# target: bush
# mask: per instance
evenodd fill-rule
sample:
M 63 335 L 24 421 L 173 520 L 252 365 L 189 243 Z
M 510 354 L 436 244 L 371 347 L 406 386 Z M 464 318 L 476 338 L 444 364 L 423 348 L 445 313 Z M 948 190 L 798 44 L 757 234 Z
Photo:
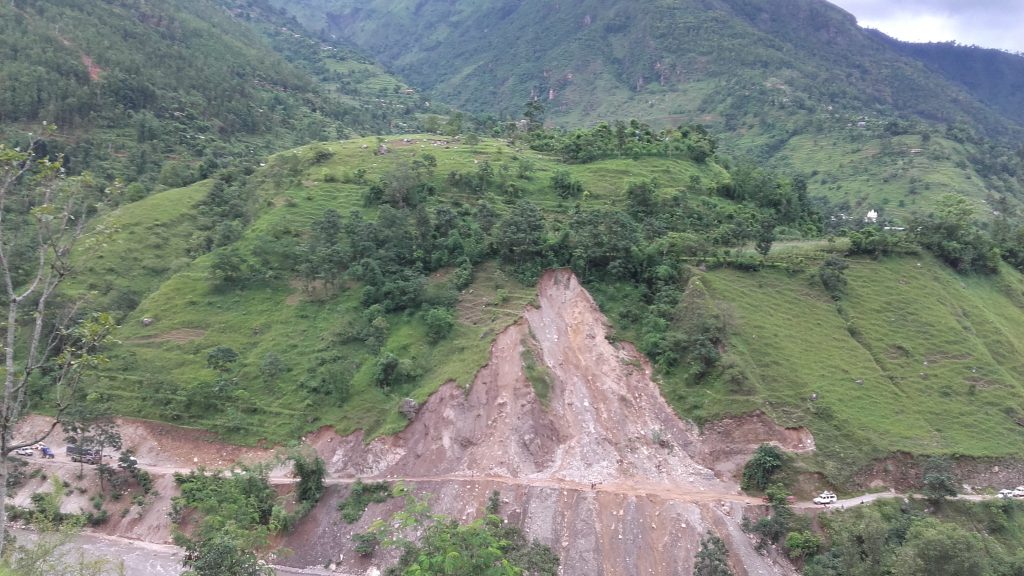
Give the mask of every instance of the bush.
M 952 465 L 946 458 L 932 457 L 927 460 L 923 468 L 923 494 L 927 500 L 933 504 L 937 504 L 944 500 L 946 496 L 957 496 L 956 481 L 953 476 Z
M 427 329 L 427 336 L 430 341 L 436 343 L 448 336 L 451 332 L 455 323 L 455 319 L 453 314 L 450 310 L 443 308 L 433 308 L 424 315 L 424 319 Z
M 792 559 L 801 559 L 816 554 L 820 549 L 823 543 L 822 539 L 811 531 L 790 532 L 786 538 L 785 544 L 788 556 Z
M 558 170 L 552 177 L 551 182 L 552 186 L 556 193 L 560 198 L 567 199 L 579 197 L 583 191 L 582 183 L 572 177 L 570 173 L 566 170 Z
M 348 497 L 337 505 L 344 521 L 349 524 L 357 522 L 361 517 L 370 503 L 383 503 L 393 496 L 391 485 L 385 482 L 367 483 L 357 480 L 353 485 Z
M 371 532 L 366 532 L 364 533 L 356 533 L 352 535 L 352 539 L 356 542 L 355 549 L 356 553 L 364 557 L 373 555 L 380 543 L 380 539 L 379 536 Z
M 701 546 L 696 558 L 693 575 L 696 576 L 734 576 L 728 565 L 728 552 L 724 542 L 718 537 L 711 534 L 706 534 L 701 541 Z
M 784 463 L 784 454 L 776 447 L 769 444 L 762 444 L 757 449 L 752 457 L 744 466 L 742 484 L 743 490 L 764 490 L 769 484 L 774 476 L 782 467 Z
M 847 262 L 831 254 L 819 268 L 819 278 L 826 292 L 836 301 L 840 300 L 846 289 L 847 280 L 843 272 L 850 266 Z

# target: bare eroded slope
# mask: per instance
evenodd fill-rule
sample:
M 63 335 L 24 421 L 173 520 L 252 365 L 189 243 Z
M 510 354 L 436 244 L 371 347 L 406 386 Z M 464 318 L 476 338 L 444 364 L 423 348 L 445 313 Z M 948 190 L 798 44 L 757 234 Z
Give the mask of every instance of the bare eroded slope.
M 646 360 L 631 346 L 608 343 L 605 321 L 593 300 L 569 270 L 546 272 L 539 285 L 539 307 L 528 309 L 521 320 L 501 333 L 494 343 L 490 363 L 480 371 L 469 392 L 449 384 L 429 399 L 403 434 L 365 444 L 359 434 L 340 438 L 324 430 L 312 440 L 327 460 L 331 477 L 402 478 L 417 491 L 432 492 L 434 510 L 462 519 L 479 515 L 491 490 L 499 490 L 505 503 L 502 512 L 525 529 L 529 536 L 551 546 L 561 555 L 564 575 L 690 575 L 701 536 L 710 531 L 727 541 L 737 574 L 791 574 L 793 569 L 758 554 L 739 526 L 745 508 L 758 501 L 740 495 L 737 485 L 720 479 L 693 458 L 701 452 L 696 427 L 677 418 L 661 396 Z M 356 573 L 371 567 L 375 561 L 358 558 L 351 548 L 350 535 L 397 508 L 396 502 L 372 506 L 361 521 L 351 527 L 340 522 L 332 505 L 346 491 L 336 489 L 284 544 L 297 552 L 285 563 L 312 566 L 343 558 L 342 567 Z M 548 407 L 542 406 L 524 372 L 524 357 L 533 356 L 552 382 Z

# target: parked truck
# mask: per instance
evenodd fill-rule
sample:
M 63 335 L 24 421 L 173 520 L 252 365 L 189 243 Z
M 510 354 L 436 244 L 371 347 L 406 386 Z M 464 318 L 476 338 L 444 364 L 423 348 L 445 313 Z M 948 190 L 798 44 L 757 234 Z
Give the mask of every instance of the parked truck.
M 67 445 L 67 454 L 72 462 L 83 462 L 87 464 L 99 464 L 102 459 L 102 453 L 100 450 L 92 448 L 79 447 L 75 445 Z

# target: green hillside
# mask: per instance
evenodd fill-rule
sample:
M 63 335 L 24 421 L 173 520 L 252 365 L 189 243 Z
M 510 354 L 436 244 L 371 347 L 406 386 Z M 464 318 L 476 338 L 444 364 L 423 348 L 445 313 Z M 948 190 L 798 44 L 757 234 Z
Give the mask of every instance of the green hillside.
M 928 68 L 961 85 L 980 100 L 1018 123 L 1024 123 L 1024 59 L 1018 54 L 975 46 L 958 45 L 954 42 L 922 43 L 909 43 L 882 36 L 882 40 L 888 42 L 899 51 L 924 63 Z
M 680 389 L 675 400 L 685 412 L 709 418 L 737 410 L 737 403 L 764 410 L 780 423 L 809 426 L 815 434 L 821 459 L 831 477 L 840 478 L 854 473 L 849 467 L 892 452 L 985 456 L 1019 456 L 1024 433 L 1020 359 L 1024 346 L 1022 299 L 1024 282 L 1019 273 L 1006 269 L 995 279 L 963 278 L 928 256 L 851 261 L 847 294 L 838 306 L 821 289 L 814 268 L 804 273 L 714 271 L 702 278 L 710 294 L 732 312 L 735 334 L 723 363 L 737 366 L 737 379 L 694 395 L 692 389 Z
M 614 118 L 635 117 L 657 126 L 701 122 L 721 136 L 725 150 L 807 176 L 810 192 L 855 204 L 861 196 L 894 209 L 898 203 L 927 205 L 930 194 L 917 197 L 929 174 L 955 175 L 948 184 L 975 198 L 992 200 L 1001 195 L 1024 199 L 1024 169 L 1016 152 L 1021 146 L 1021 124 L 1013 105 L 1015 75 L 1000 72 L 1017 69 L 1024 58 L 1001 53 L 999 62 L 982 53 L 974 55 L 985 62 L 972 77 L 947 71 L 938 58 L 921 59 L 878 34 L 861 29 L 851 15 L 821 0 L 754 1 L 736 0 L 666 2 L 655 0 L 628 3 L 593 0 L 566 5 L 540 1 L 416 2 L 329 0 L 276 1 L 315 31 L 351 42 L 444 101 L 495 118 L 518 119 L 527 100 L 536 99 L 545 106 L 549 123 L 575 128 Z M 960 146 L 937 146 L 920 175 L 904 177 L 893 161 L 923 147 L 911 137 L 948 138 Z M 862 159 L 846 173 L 842 167 L 850 156 Z
M 818 277 L 824 261 L 851 250 L 859 235 L 826 242 L 820 218 L 784 177 L 691 160 L 683 152 L 565 164 L 556 157 L 492 139 L 470 144 L 423 135 L 319 144 L 276 155 L 251 174 L 230 173 L 189 188 L 167 191 L 100 217 L 80 257 L 73 292 L 95 292 L 94 306 L 122 311 L 125 321 L 94 394 L 116 412 L 199 426 L 239 441 L 284 441 L 326 424 L 375 434 L 398 431 L 407 422 L 398 409 L 406 396 L 421 402 L 448 379 L 467 385 L 486 360 L 491 340 L 533 299 L 532 279 L 546 266 L 573 266 L 613 321 L 619 337 L 633 341 L 656 362 L 666 397 L 680 414 L 701 422 L 760 409 L 781 423 L 811 428 L 820 450 L 806 465 L 844 483 L 862 465 L 891 453 L 1022 456 L 1021 352 L 1024 348 L 1024 278 L 1005 264 L 995 274 L 961 275 L 905 238 L 896 255 L 882 258 L 850 257 L 840 300 L 833 300 Z M 765 262 L 751 249 L 769 220 L 778 232 L 799 229 L 806 240 L 774 242 Z M 374 154 L 383 141 L 389 153 Z
M 6 2 L 0 5 L 0 114 L 0 139 L 16 142 L 44 121 L 58 126 L 61 130 L 46 142 L 48 153 L 65 152 L 67 166 L 74 174 L 89 170 L 105 182 L 138 182 L 129 195 L 137 198 L 157 188 L 175 187 L 206 178 L 222 167 L 313 141 L 391 131 L 393 122 L 412 121 L 422 100 L 401 92 L 404 85 L 350 50 L 306 37 L 298 24 L 270 9 L 265 3 L 204 0 L 175 0 L 157 3 L 107 0 L 96 2 L 44 0 L 36 2 Z

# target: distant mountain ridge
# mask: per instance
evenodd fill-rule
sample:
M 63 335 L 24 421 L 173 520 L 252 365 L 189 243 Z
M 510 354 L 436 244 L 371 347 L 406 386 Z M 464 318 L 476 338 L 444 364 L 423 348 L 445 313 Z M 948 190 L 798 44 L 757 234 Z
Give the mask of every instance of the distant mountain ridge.
M 923 62 L 929 69 L 962 86 L 981 101 L 1017 123 L 1024 123 L 1024 56 L 996 49 L 961 45 L 954 42 L 922 43 L 904 42 L 890 38 L 880 33 L 875 33 L 883 40 L 902 53 Z
M 855 113 L 893 115 L 944 123 L 967 120 L 993 135 L 1006 136 L 1021 131 L 1020 118 L 1014 115 L 1009 127 L 1002 107 L 988 106 L 948 78 L 935 73 L 885 39 L 860 28 L 852 15 L 822 0 L 705 0 L 617 2 L 610 0 L 588 0 L 570 3 L 535 0 L 427 1 L 397 5 L 383 0 L 300 0 L 291 3 L 274 0 L 317 29 L 347 39 L 399 73 L 451 103 L 476 111 L 513 115 L 533 96 L 549 102 L 553 118 L 571 124 L 630 113 L 647 120 L 676 115 L 703 115 L 730 130 L 739 128 L 745 115 L 770 115 L 779 108 L 808 112 L 830 107 Z
M 72 171 L 89 170 L 109 182 L 115 179 L 179 186 L 202 177 L 240 157 L 249 158 L 316 140 L 387 131 L 403 111 L 390 106 L 403 83 L 386 75 L 362 57 L 303 34 L 299 25 L 260 0 L 168 0 L 155 3 L 133 0 L 38 0 L 0 3 L 0 138 L 15 141 L 43 120 L 57 124 L 61 131 L 49 148 L 68 153 Z M 378 94 L 378 87 L 387 89 L 385 99 Z

